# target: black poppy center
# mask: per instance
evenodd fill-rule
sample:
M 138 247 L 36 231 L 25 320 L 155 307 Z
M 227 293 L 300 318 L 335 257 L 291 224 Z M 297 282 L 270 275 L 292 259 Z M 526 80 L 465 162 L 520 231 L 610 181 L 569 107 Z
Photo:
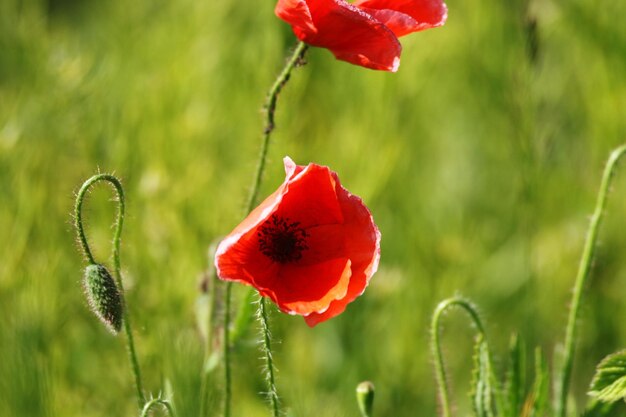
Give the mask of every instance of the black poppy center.
M 283 264 L 297 261 L 302 258 L 302 252 L 308 249 L 306 242 L 308 235 L 305 230 L 301 227 L 299 222 L 290 222 L 288 218 L 284 218 L 273 214 L 264 224 L 259 227 L 257 233 L 260 251 L 266 256 L 276 262 Z

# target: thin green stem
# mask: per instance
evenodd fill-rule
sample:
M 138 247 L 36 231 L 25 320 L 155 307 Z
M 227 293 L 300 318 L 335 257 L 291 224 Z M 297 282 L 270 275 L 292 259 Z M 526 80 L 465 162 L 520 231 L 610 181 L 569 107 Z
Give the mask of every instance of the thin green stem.
M 223 348 L 224 370 L 224 400 L 223 417 L 230 417 L 231 407 L 232 388 L 231 373 L 230 350 L 230 325 L 232 290 L 232 286 L 230 282 L 226 285 L 225 294 L 224 316 L 223 339 Z
M 74 224 L 77 232 L 80 245 L 87 260 L 91 265 L 96 263 L 88 243 L 84 229 L 82 215 L 83 202 L 84 202 L 86 194 L 91 185 L 98 180 L 98 176 L 93 176 L 84 183 L 77 194 L 76 199 L 74 213 Z
M 175 417 L 176 415 L 172 406 L 169 401 L 159 398 L 155 398 L 145 403 L 145 404 L 142 410 L 140 417 L 147 417 L 150 410 L 155 407 L 159 405 L 164 406 L 168 412 L 171 417 Z
M 288 59 L 283 69 L 268 92 L 264 107 L 265 109 L 265 123 L 261 148 L 253 183 L 249 196 L 246 208 L 246 213 L 249 213 L 255 207 L 266 164 L 267 157 L 271 135 L 275 127 L 275 113 L 277 104 L 278 96 L 289 80 L 292 72 L 294 68 L 304 63 L 304 57 L 308 46 L 300 41 Z M 230 417 L 231 387 L 230 362 L 230 311 L 232 292 L 232 281 L 226 284 L 225 298 L 224 337 L 224 366 L 225 390 L 224 417 Z
M 611 183 L 618 160 L 626 153 L 626 144 L 612 151 L 604 170 L 594 212 L 591 218 L 575 282 L 572 301 L 567 324 L 564 349 L 563 364 L 560 375 L 560 380 L 557 386 L 556 405 L 556 417 L 565 417 L 567 413 L 567 399 L 573 364 L 577 334 L 577 323 L 580 313 L 580 308 L 583 295 L 590 272 L 599 230 L 602 220 Z
M 206 336 L 205 339 L 205 347 L 204 358 L 201 377 L 201 399 L 199 416 L 204 417 L 207 413 L 207 406 L 209 393 L 210 379 L 210 374 L 209 363 L 212 359 L 215 353 L 213 350 L 214 344 L 214 321 L 215 315 L 217 294 L 216 289 L 216 272 L 215 267 L 211 264 L 204 279 L 202 291 L 207 303 L 207 311 L 204 331 Z M 208 258 L 211 262 L 214 258 L 217 245 L 217 241 L 210 246 Z
M 76 228 L 80 244 L 87 259 L 90 263 L 95 264 L 95 260 L 89 246 L 84 230 L 82 215 L 83 202 L 87 193 L 91 186 L 98 182 L 102 181 L 107 182 L 112 185 L 117 194 L 118 200 L 118 206 L 117 215 L 114 226 L 113 255 L 116 282 L 123 300 L 124 327 L 127 338 L 127 349 L 136 386 L 138 406 L 140 410 L 144 406 L 145 400 L 141 375 L 135 349 L 128 309 L 126 306 L 125 296 L 121 274 L 120 251 L 121 236 L 125 212 L 125 201 L 123 188 L 120 182 L 115 176 L 107 174 L 99 174 L 91 177 L 83 184 L 77 195 L 74 215 Z
M 274 368 L 271 344 L 271 335 L 269 325 L 268 315 L 265 297 L 259 295 L 259 299 L 258 318 L 261 326 L 261 330 L 263 338 L 263 342 L 262 349 L 265 356 L 266 377 L 267 387 L 267 395 L 270 402 L 273 414 L 273 417 L 279 417 L 280 413 L 279 406 L 279 399 L 275 383 L 275 372 Z
M 275 81 L 269 92 L 264 106 L 266 118 L 261 149 L 253 184 L 249 197 L 247 207 L 247 212 L 250 212 L 255 207 L 266 163 L 267 156 L 271 135 L 275 127 L 275 114 L 278 97 L 280 93 L 289 80 L 292 72 L 295 67 L 303 64 L 306 51 L 308 47 L 305 43 L 299 42 L 283 69 Z
M 465 310 L 476 327 L 480 336 L 485 337 L 484 327 L 475 308 L 468 300 L 458 297 L 454 297 L 442 301 L 436 308 L 431 323 L 431 353 L 435 359 L 435 371 L 443 417 L 451 417 L 448 386 L 440 338 L 440 321 L 444 312 L 450 308 L 455 306 L 460 307 Z

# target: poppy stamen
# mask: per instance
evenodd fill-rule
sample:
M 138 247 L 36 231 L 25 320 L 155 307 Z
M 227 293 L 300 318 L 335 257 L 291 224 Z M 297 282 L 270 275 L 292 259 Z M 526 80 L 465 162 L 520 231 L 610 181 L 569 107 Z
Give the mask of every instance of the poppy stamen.
M 306 242 L 308 235 L 304 229 L 300 227 L 300 222 L 290 222 L 288 218 L 284 218 L 273 214 L 264 224 L 260 226 L 257 232 L 257 236 L 259 240 L 260 252 L 274 261 L 282 264 L 299 261 L 302 257 L 302 252 L 308 249 Z

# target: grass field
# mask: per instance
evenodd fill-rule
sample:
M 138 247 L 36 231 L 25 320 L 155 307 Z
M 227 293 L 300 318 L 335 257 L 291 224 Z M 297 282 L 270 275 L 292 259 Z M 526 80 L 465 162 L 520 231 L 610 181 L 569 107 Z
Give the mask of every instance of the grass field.
M 475 301 L 484 316 L 498 370 L 505 365 L 510 335 L 518 332 L 529 350 L 540 345 L 552 366 L 554 349 L 563 342 L 569 299 L 603 167 L 611 150 L 626 141 L 626 2 L 582 0 L 448 0 L 449 18 L 446 26 L 403 38 L 402 64 L 397 74 L 372 71 L 336 61 L 327 50 L 310 49 L 307 65 L 296 70 L 281 97 L 261 195 L 270 194 L 283 180 L 282 156 L 289 155 L 298 163 L 318 162 L 338 172 L 344 185 L 367 202 L 382 233 L 382 263 L 368 290 L 340 316 L 310 330 L 301 319 L 272 312 L 279 389 L 289 416 L 357 417 L 353 388 L 365 378 L 376 383 L 376 416 L 432 416 L 437 413 L 436 389 L 428 346 L 430 316 L 438 301 L 458 293 Z M 200 376 L 204 352 L 195 317 L 199 278 L 209 265 L 208 246 L 241 221 L 260 146 L 263 100 L 295 39 L 289 27 L 273 15 L 274 2 L 189 1 L 0 0 L 0 416 L 132 416 L 136 409 L 122 338 L 111 336 L 93 319 L 80 285 L 84 264 L 76 247 L 71 215 L 75 193 L 84 180 L 98 171 L 116 173 L 125 185 L 128 210 L 122 244 L 122 264 L 139 356 L 148 391 L 171 391 L 180 416 L 197 416 L 200 399 Z M 626 330 L 621 320 L 626 314 L 626 172 L 617 173 L 584 306 L 573 383 L 573 403 L 582 411 L 595 364 L 606 355 L 626 346 Z M 234 416 L 269 416 L 259 392 L 264 389 L 254 327 L 234 351 Z M 444 342 L 458 416 L 470 413 L 467 396 L 473 331 L 456 312 L 445 325 Z M 100 259 L 109 260 L 114 208 L 108 188 L 100 186 L 87 203 L 88 234 Z M 220 414 L 220 372 L 216 370 L 210 416 Z M 614 415 L 626 413 L 623 401 Z M 235 287 L 236 301 L 246 292 Z

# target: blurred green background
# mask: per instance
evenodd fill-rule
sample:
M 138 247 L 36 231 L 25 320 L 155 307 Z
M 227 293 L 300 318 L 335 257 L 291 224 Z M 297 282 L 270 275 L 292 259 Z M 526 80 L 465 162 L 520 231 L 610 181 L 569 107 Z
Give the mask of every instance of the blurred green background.
M 377 416 L 433 416 L 438 408 L 428 343 L 430 314 L 440 299 L 459 293 L 476 301 L 485 317 L 499 372 L 504 368 L 510 333 L 520 332 L 527 347 L 541 346 L 549 358 L 562 339 L 571 289 L 602 170 L 610 151 L 626 139 L 626 2 L 583 0 L 449 0 L 449 19 L 445 27 L 404 37 L 402 63 L 398 74 L 375 72 L 337 61 L 325 50 L 312 49 L 281 97 L 262 195 L 270 193 L 283 180 L 282 156 L 288 155 L 301 164 L 313 161 L 333 167 L 349 190 L 366 200 L 383 234 L 381 267 L 367 291 L 340 316 L 311 330 L 299 317 L 272 314 L 279 389 L 290 416 L 357 417 L 353 388 L 366 378 L 377 385 Z M 122 262 L 141 363 L 150 392 L 170 387 L 181 417 L 197 415 L 203 348 L 195 317 L 199 276 L 208 267 L 208 244 L 240 222 L 256 163 L 261 134 L 263 99 L 294 40 L 289 27 L 273 15 L 273 2 L 178 1 L 0 0 L 0 416 L 130 416 L 136 406 L 122 339 L 110 336 L 89 312 L 80 286 L 83 266 L 71 225 L 73 198 L 82 181 L 98 171 L 116 173 L 125 183 L 128 210 L 122 244 Z M 582 407 L 595 364 L 607 354 L 626 346 L 625 307 L 626 269 L 626 172 L 617 175 L 586 300 L 574 376 L 575 401 Z M 260 392 L 263 388 L 254 328 L 234 353 L 234 416 L 268 416 Z M 452 313 L 443 331 L 455 403 L 465 416 L 472 333 L 461 313 Z M 87 203 L 88 234 L 100 260 L 109 259 L 114 207 L 108 187 L 98 187 Z M 217 372 L 211 406 L 217 416 L 221 373 Z

